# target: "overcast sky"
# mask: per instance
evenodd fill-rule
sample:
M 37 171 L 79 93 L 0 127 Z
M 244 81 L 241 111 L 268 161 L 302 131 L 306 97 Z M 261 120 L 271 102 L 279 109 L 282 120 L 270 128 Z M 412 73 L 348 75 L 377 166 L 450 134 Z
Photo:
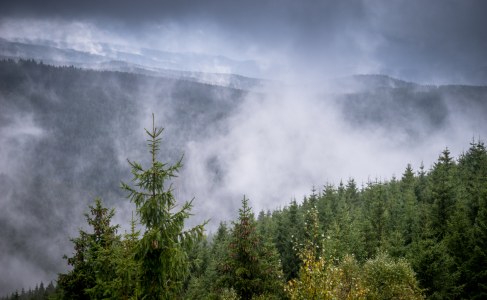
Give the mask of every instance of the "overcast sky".
M 163 50 L 182 52 L 195 52 L 226 56 L 235 59 L 256 59 L 269 68 L 265 76 L 284 79 L 333 77 L 353 74 L 386 73 L 411 80 L 425 80 L 431 83 L 449 83 L 458 82 L 464 74 L 487 66 L 487 17 L 487 1 L 286 1 L 145 1 L 110 0 L 98 1 L 66 1 L 62 0 L 40 1 L 3 1 L 0 13 L 0 35 L 4 37 L 19 37 L 42 38 L 75 42 L 101 41 L 136 45 Z

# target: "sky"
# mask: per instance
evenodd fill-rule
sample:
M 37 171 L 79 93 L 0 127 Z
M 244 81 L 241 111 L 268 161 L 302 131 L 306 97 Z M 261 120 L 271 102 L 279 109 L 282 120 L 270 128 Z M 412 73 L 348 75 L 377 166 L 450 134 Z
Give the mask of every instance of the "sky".
M 0 17 L 1 36 L 40 38 L 87 44 L 94 41 L 103 41 L 126 45 L 138 45 L 155 49 L 179 52 L 193 52 L 227 56 L 238 60 L 253 59 L 262 63 L 264 76 L 273 78 L 306 81 L 355 74 L 386 73 L 414 81 L 422 81 L 430 83 L 457 83 L 482 67 L 486 68 L 487 44 L 487 22 L 484 16 L 487 6 L 485 1 L 309 1 L 304 4 L 294 1 L 125 1 L 20 1 L 3 1 Z
M 356 74 L 387 74 L 394 77 L 423 84 L 486 84 L 487 52 L 487 2 L 483 1 L 272 1 L 129 1 L 125 0 L 87 1 L 7 1 L 2 2 L 0 13 L 0 38 L 43 39 L 66 43 L 79 50 L 97 54 L 99 42 L 177 52 L 190 52 L 259 62 L 261 77 L 288 83 L 285 87 L 266 90 L 265 98 L 249 95 L 225 122 L 222 130 L 199 139 L 191 138 L 184 142 L 185 164 L 181 177 L 189 199 L 195 196 L 195 210 L 203 213 L 197 216 L 197 220 L 212 218 L 211 227 L 215 229 L 219 221 L 232 219 L 244 193 L 256 211 L 286 205 L 293 196 L 300 200 L 315 185 L 318 190 L 328 181 L 335 184 L 353 177 L 359 185 L 375 178 L 390 179 L 394 173 L 398 178 L 410 162 L 416 172 L 423 160 L 427 169 L 447 146 L 456 157 L 465 149 L 473 136 L 486 136 L 487 125 L 481 110 L 474 107 L 462 107 L 452 98 L 436 104 L 435 110 L 444 115 L 445 121 L 435 128 L 427 115 L 412 116 L 407 106 L 386 116 L 384 121 L 375 125 L 360 126 L 346 118 L 347 114 L 332 95 L 340 91 L 319 85 L 323 80 Z M 0 269 L 5 270 L 0 277 L 0 297 L 13 288 L 32 287 L 41 280 L 48 282 L 56 277 L 51 267 L 31 262 L 38 259 L 33 250 L 23 255 L 0 254 Z M 31 115 L 18 115 L 13 126 L 0 128 L 1 153 L 0 167 L 11 166 L 15 150 L 5 145 L 15 137 L 33 136 L 45 138 L 50 132 L 36 123 Z M 40 242 L 62 263 L 59 253 L 65 249 L 51 249 L 53 244 L 66 245 L 67 236 L 73 236 L 83 220 L 79 215 L 72 226 Z M 155 98 L 143 102 L 137 116 L 140 120 L 140 129 L 149 126 L 154 107 L 160 107 Z M 208 174 L 208 161 L 215 162 L 224 175 L 218 180 Z M 39 219 L 34 228 L 56 229 L 60 223 Z M 119 153 L 120 159 L 137 159 L 132 149 Z M 12 222 L 23 219 L 9 203 Z M 119 205 L 121 221 L 131 210 Z M 33 231 L 26 234 L 26 238 L 36 238 L 43 233 Z M 156 121 L 171 129 L 156 112 Z M 86 208 L 84 201 L 76 209 Z M 0 251 L 8 247 L 0 242 Z M 411 119 L 398 124 L 406 116 Z M 75 198 L 83 199 L 82 191 Z M 12 186 L 21 187 L 19 180 Z M 20 147 L 29 148 L 19 142 Z

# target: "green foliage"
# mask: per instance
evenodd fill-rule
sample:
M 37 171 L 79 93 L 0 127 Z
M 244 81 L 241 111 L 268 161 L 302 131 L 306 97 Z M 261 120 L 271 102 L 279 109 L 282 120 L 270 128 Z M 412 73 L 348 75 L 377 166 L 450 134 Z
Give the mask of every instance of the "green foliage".
M 318 234 L 319 224 L 316 210 L 312 208 L 310 212 L 313 221 L 312 226 L 308 228 L 309 238 L 305 240 L 304 244 L 296 245 L 299 249 L 298 254 L 303 262 L 299 278 L 291 280 L 285 288 L 291 299 L 423 299 L 422 292 L 418 287 L 414 272 L 405 259 L 394 260 L 386 253 L 380 252 L 375 259 L 367 260 L 363 267 L 358 263 L 354 256 L 348 255 L 341 260 L 327 255 L 326 249 L 330 244 L 327 238 Z
M 429 228 L 428 224 L 426 224 L 424 233 L 416 239 L 412 244 L 408 255 L 409 261 L 417 274 L 417 279 L 421 287 L 425 288 L 425 293 L 428 299 L 453 299 L 460 294 L 462 288 L 457 285 L 459 274 L 455 268 L 454 261 L 449 255 L 444 241 L 439 241 L 433 236 L 432 232 Z
M 274 242 L 281 258 L 283 273 L 286 280 L 298 277 L 299 267 L 301 262 L 294 247 L 294 241 L 301 237 L 300 227 L 302 227 L 298 210 L 299 208 L 295 198 L 290 203 L 289 207 L 276 215 L 276 221 L 277 233 L 274 238 Z
M 256 222 L 249 206 L 248 208 L 248 200 L 244 197 L 242 201 L 243 206 L 239 210 L 239 217 L 237 222 L 231 222 L 235 226 L 231 229 L 232 237 L 228 244 L 227 254 L 218 265 L 221 275 L 217 286 L 224 288 L 233 288 L 238 296 L 243 300 L 251 299 L 255 296 L 262 295 L 268 293 L 277 297 L 281 290 L 280 286 L 282 279 L 282 274 L 275 247 L 270 239 L 265 240 L 256 230 Z
M 447 231 L 447 227 L 448 221 L 453 212 L 455 204 L 455 199 L 456 195 L 454 178 L 455 164 L 453 160 L 450 156 L 450 152 L 446 149 L 442 153 L 438 160 L 435 164 L 431 172 L 429 184 L 430 202 L 433 204 L 431 208 L 431 214 L 432 226 L 440 239 L 443 239 Z
M 91 299 L 129 299 L 135 297 L 137 293 L 138 282 L 140 263 L 135 260 L 135 250 L 138 243 L 138 237 L 141 231 L 135 231 L 136 220 L 131 219 L 131 233 L 123 235 L 123 240 L 121 235 L 112 236 L 110 246 L 107 245 L 98 250 L 93 269 L 96 275 L 96 285 L 90 289 L 85 290 L 90 295 Z
M 135 260 L 140 262 L 140 297 L 151 299 L 172 299 L 180 291 L 184 278 L 189 274 L 186 251 L 191 250 L 195 243 L 199 243 L 203 237 L 204 226 L 209 221 L 183 232 L 185 218 L 189 218 L 193 200 L 185 203 L 179 211 L 172 212 L 177 205 L 174 196 L 170 187 L 166 189 L 164 183 L 174 177 L 181 166 L 182 157 L 174 166 L 164 167 L 168 165 L 155 160 L 155 156 L 161 139 L 158 137 L 163 129 L 158 129 L 153 126 L 152 132 L 146 131 L 151 138 L 149 145 L 152 156 L 151 168 L 147 170 L 135 162 L 129 162 L 132 167 L 133 181 L 139 181 L 136 185 L 139 189 L 146 192 L 137 191 L 121 181 L 122 188 L 129 193 L 128 198 L 135 203 L 141 224 L 145 226 L 145 231 L 135 250 Z
M 100 275 L 96 273 L 96 265 L 98 258 L 103 254 L 99 251 L 104 248 L 107 249 L 113 244 L 113 238 L 117 232 L 120 225 L 110 226 L 110 222 L 116 211 L 102 206 L 100 199 L 94 199 L 95 206 L 89 205 L 91 215 L 85 212 L 84 215 L 87 220 L 89 226 L 93 227 L 94 232 L 90 234 L 80 229 L 79 231 L 80 237 L 70 239 L 74 244 L 74 250 L 76 251 L 72 257 L 63 256 L 67 261 L 68 265 L 73 266 L 73 270 L 65 274 L 58 274 L 58 286 L 61 291 L 61 299 L 90 299 L 89 295 L 87 291 L 95 286 L 97 279 Z M 110 266 L 107 269 L 103 268 L 104 276 L 114 276 Z
M 331 299 L 336 298 L 336 291 L 340 284 L 339 278 L 340 274 L 340 270 L 333 264 L 333 259 L 326 259 L 325 242 L 320 239 L 318 232 L 318 219 L 316 210 L 311 207 L 311 213 L 312 223 L 310 227 L 307 227 L 308 233 L 308 238 L 300 246 L 297 242 L 295 246 L 297 248 L 299 258 L 303 261 L 298 278 L 290 280 L 285 287 L 285 290 L 289 295 L 291 299 Z
M 469 263 L 469 281 L 467 285 L 469 289 L 470 296 L 474 299 L 485 299 L 487 296 L 487 185 L 484 186 L 479 196 L 479 208 L 473 229 L 473 254 Z
M 367 299 L 424 299 L 422 292 L 416 279 L 415 278 L 415 273 L 406 260 L 402 258 L 395 261 L 386 253 L 380 251 L 375 258 L 367 261 L 363 268 L 363 278 L 366 291 Z

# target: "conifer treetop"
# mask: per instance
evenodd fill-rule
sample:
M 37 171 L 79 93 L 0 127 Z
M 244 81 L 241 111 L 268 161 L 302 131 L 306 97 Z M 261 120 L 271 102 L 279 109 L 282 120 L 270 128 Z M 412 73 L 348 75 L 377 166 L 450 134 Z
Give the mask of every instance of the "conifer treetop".
M 145 231 L 137 247 L 135 259 L 141 263 L 141 296 L 150 299 L 171 299 L 181 287 L 182 281 L 188 274 L 188 265 L 186 252 L 192 249 L 194 244 L 200 242 L 203 238 L 204 227 L 208 221 L 191 229 L 184 231 L 184 220 L 192 216 L 190 212 L 194 198 L 190 201 L 185 203 L 179 211 L 173 212 L 177 205 L 171 186 L 166 189 L 164 185 L 165 181 L 174 178 L 179 171 L 183 157 L 172 167 L 155 160 L 161 139 L 159 136 L 164 129 L 154 127 L 154 113 L 152 133 L 145 129 L 146 133 L 152 138 L 148 140 L 152 158 L 151 167 L 145 171 L 139 163 L 127 161 L 132 167 L 133 181 L 138 181 L 135 185 L 140 191 L 133 189 L 121 180 L 121 188 L 128 192 L 127 198 L 136 204 L 136 210 L 141 224 L 145 226 Z

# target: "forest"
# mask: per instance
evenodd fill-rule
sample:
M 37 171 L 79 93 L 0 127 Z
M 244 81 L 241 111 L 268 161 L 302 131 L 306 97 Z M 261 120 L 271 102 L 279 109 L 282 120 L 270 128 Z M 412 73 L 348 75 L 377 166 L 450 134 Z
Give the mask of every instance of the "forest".
M 335 185 L 328 183 L 301 201 L 294 199 L 280 210 L 259 212 L 256 218 L 244 195 L 238 219 L 229 223 L 221 222 L 216 233 L 204 236 L 204 224 L 184 230 L 184 220 L 190 216 L 191 202 L 187 202 L 179 211 L 172 212 L 176 205 L 171 189 L 164 186 L 164 181 L 176 175 L 182 164 L 168 166 L 155 160 L 159 132 L 156 127 L 151 134 L 150 153 L 154 154 L 151 168 L 146 170 L 135 162 L 131 162 L 134 178 L 142 192 L 120 183 L 137 207 L 136 219 L 131 220 L 132 232 L 118 235 L 119 225 L 110 223 L 116 210 L 104 207 L 100 199 L 95 199 L 90 213 L 83 213 L 94 232 L 79 230 L 79 237 L 71 238 L 75 251 L 71 257 L 63 256 L 74 269 L 65 274 L 59 274 L 54 292 L 51 285 L 27 292 L 15 293 L 2 299 L 130 299 L 147 297 L 153 299 L 406 299 L 482 299 L 486 296 L 487 186 L 487 152 L 483 141 L 472 141 L 470 148 L 455 160 L 446 148 L 430 170 L 420 169 L 415 173 L 408 164 L 401 177 L 382 182 L 374 180 L 359 188 L 353 179 Z M 144 232 L 134 230 L 138 220 L 145 226 Z
M 249 92 L 196 83 L 124 73 L 88 71 L 69 67 L 58 68 L 29 61 L 0 61 L 0 93 L 11 101 L 4 106 L 9 110 L 40 110 L 40 122 L 67 139 L 59 140 L 44 140 L 35 145 L 40 152 L 29 162 L 36 173 L 46 175 L 25 186 L 27 190 L 49 185 L 50 189 L 65 188 L 61 195 L 69 194 L 66 182 L 99 192 L 108 184 L 121 186 L 120 192 L 136 209 L 130 224 L 131 232 L 119 233 L 120 225 L 111 223 L 117 211 L 106 203 L 106 193 L 92 201 L 88 212 L 75 211 L 85 218 L 88 227 L 69 239 L 75 252 L 63 257 L 72 270 L 59 274 L 55 284 L 15 292 L 1 299 L 274 299 L 485 299 L 487 294 L 487 151 L 482 139 L 473 139 L 468 149 L 455 158 L 446 147 L 429 169 L 422 166 L 416 170 L 406 163 L 403 174 L 388 180 L 372 179 L 360 186 L 353 178 L 337 183 L 326 182 L 312 189 L 309 196 L 291 201 L 274 210 L 254 212 L 243 194 L 237 218 L 229 222 L 221 221 L 216 233 L 205 231 L 207 221 L 188 229 L 184 222 L 191 216 L 192 201 L 177 205 L 170 182 L 184 165 L 177 143 L 159 148 L 161 130 L 154 126 L 148 131 L 150 168 L 146 169 L 129 157 L 130 177 L 114 158 L 116 151 L 110 135 L 111 120 L 123 118 L 122 132 L 137 123 L 129 112 L 136 98 L 141 95 L 138 84 L 176 86 L 171 96 L 179 100 L 180 113 L 173 119 L 180 124 L 171 134 L 175 136 L 184 132 L 202 135 L 215 125 L 208 120 L 223 120 Z M 343 95 L 344 106 L 368 97 L 380 98 L 396 92 L 398 101 L 389 103 L 389 108 L 401 104 L 402 97 L 414 98 L 420 108 L 427 103 L 424 98 L 442 98 L 442 93 L 470 95 L 480 103 L 485 88 L 451 86 L 417 92 L 407 88 Z M 96 137 L 100 142 L 100 161 L 104 162 L 74 176 L 68 172 L 76 162 L 67 158 L 78 155 L 82 158 L 80 147 Z M 426 107 L 423 111 L 437 117 L 428 119 L 439 127 L 446 117 L 441 110 Z M 183 108 L 196 99 L 200 100 L 190 115 Z M 47 98 L 53 93 L 71 100 L 58 102 Z M 21 248 L 23 241 L 14 239 L 17 232 L 12 228 L 10 239 Z M 113 105 L 111 93 L 117 93 L 117 100 L 125 105 Z M 196 118 L 203 127 L 188 128 Z M 178 156 L 174 165 L 164 162 Z M 135 181 L 136 188 L 124 182 Z M 97 174 L 94 187 L 92 174 Z M 218 97 L 231 100 L 221 102 Z M 52 126 L 61 121 L 63 126 Z

